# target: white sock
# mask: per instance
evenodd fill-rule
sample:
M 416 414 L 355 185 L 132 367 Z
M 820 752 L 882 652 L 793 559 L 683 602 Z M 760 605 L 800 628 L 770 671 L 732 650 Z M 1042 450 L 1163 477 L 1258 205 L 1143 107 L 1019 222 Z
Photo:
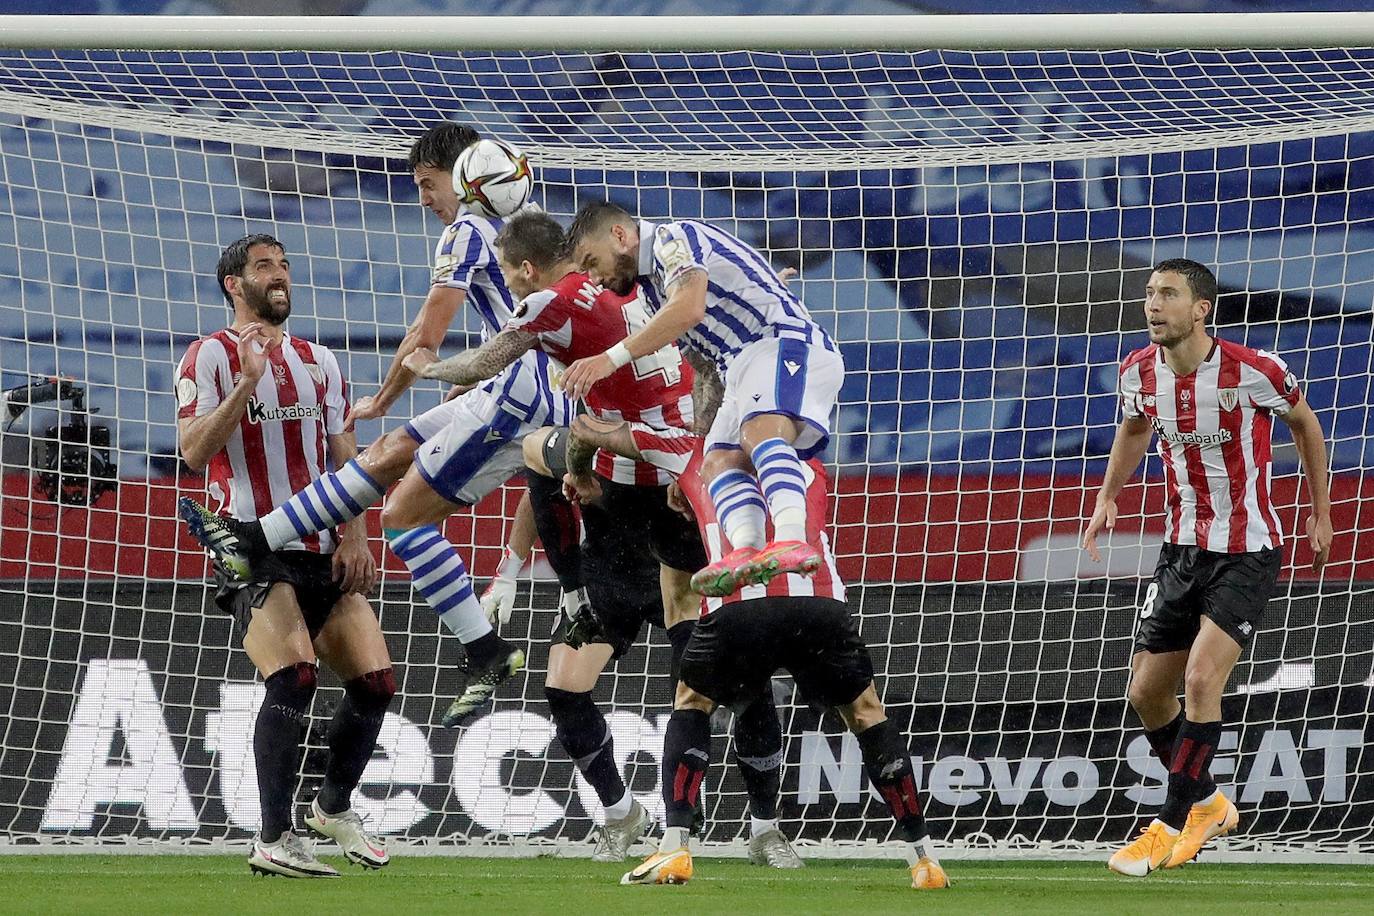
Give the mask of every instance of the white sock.
M 757 479 L 745 472 L 737 469 L 730 469 L 719 475 L 709 484 L 708 491 L 722 528 L 732 547 L 736 549 L 747 547 L 758 549 L 764 547 L 764 529 L 766 522 L 766 505 Z
M 465 565 L 451 544 L 434 525 L 411 529 L 386 529 L 385 533 L 394 554 L 403 561 L 412 574 L 412 585 L 422 596 L 447 628 L 466 645 L 493 631 L 474 594 Z
M 792 446 L 781 438 L 773 438 L 760 443 L 750 455 L 758 473 L 758 480 L 774 525 L 775 539 L 779 541 L 806 541 L 806 482 L 801 462 Z
M 778 821 L 776 818 L 772 819 L 761 819 L 751 815 L 751 827 L 750 834 L 752 839 L 772 830 L 778 829 Z
M 261 519 L 262 530 L 269 546 L 275 551 L 297 539 L 346 522 L 358 516 L 382 498 L 386 488 L 368 474 L 355 458 L 336 471 L 326 473 Z
M 933 853 L 929 836 L 925 836 L 907 845 L 906 854 L 906 860 L 909 868 L 917 865 L 922 858 L 927 858 L 933 861 L 938 861 Z
M 689 838 L 689 829 L 681 827 L 665 827 L 664 835 L 659 845 L 659 852 L 664 853 L 677 851 L 688 846 Z
M 619 800 L 605 807 L 605 816 L 607 821 L 617 820 L 621 820 L 628 816 L 632 809 L 634 801 L 632 793 L 627 789 Z

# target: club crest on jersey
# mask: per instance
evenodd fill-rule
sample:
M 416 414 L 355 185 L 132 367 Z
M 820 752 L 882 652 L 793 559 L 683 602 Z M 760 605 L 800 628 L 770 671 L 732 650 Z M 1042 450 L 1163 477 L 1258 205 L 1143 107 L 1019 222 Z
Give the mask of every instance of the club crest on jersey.
M 1218 389 L 1218 401 L 1220 408 L 1224 411 L 1229 411 L 1234 410 L 1238 403 L 1238 389 Z
M 325 381 L 323 369 L 319 365 L 311 363 L 306 363 L 306 369 L 312 380 L 317 385 L 323 385 Z

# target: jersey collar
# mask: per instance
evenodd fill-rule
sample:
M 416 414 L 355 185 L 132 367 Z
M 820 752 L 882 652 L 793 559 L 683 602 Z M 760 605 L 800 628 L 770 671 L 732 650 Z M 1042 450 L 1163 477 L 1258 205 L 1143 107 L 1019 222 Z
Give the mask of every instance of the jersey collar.
M 654 268 L 653 247 L 657 225 L 640 219 L 639 224 L 640 241 L 639 256 L 639 275 L 644 276 L 652 276 Z

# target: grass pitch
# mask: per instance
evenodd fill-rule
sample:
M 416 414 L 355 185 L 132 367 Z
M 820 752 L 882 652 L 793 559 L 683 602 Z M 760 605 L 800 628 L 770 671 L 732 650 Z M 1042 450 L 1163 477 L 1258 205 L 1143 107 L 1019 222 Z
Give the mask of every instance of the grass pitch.
M 571 859 L 521 859 L 397 858 L 382 872 L 362 872 L 334 856 L 323 856 L 343 872 L 343 879 L 310 881 L 252 876 L 240 856 L 34 856 L 0 856 L 0 912 L 26 913 L 208 914 L 215 913 L 554 913 L 561 914 L 731 913 L 735 916 L 764 916 L 775 913 L 867 916 L 918 911 L 946 913 L 1033 914 L 1091 913 L 1100 916 L 1132 914 L 1311 912 L 1333 914 L 1374 913 L 1374 867 L 1343 866 L 1199 864 L 1137 880 L 1114 876 L 1098 863 L 945 861 L 955 887 L 941 892 L 913 892 L 901 862 L 810 862 L 802 872 L 770 872 L 738 860 L 697 858 L 695 880 L 683 887 L 620 887 L 617 880 L 628 867 Z

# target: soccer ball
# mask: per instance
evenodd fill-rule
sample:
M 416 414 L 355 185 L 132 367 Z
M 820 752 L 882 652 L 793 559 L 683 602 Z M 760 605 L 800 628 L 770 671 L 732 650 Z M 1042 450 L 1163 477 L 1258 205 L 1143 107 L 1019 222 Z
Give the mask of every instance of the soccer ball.
M 461 203 L 470 211 L 489 218 L 504 218 L 513 214 L 528 202 L 533 188 L 533 173 L 525 155 L 510 144 L 496 139 L 483 139 L 465 149 L 455 164 L 453 174 L 453 185 Z

